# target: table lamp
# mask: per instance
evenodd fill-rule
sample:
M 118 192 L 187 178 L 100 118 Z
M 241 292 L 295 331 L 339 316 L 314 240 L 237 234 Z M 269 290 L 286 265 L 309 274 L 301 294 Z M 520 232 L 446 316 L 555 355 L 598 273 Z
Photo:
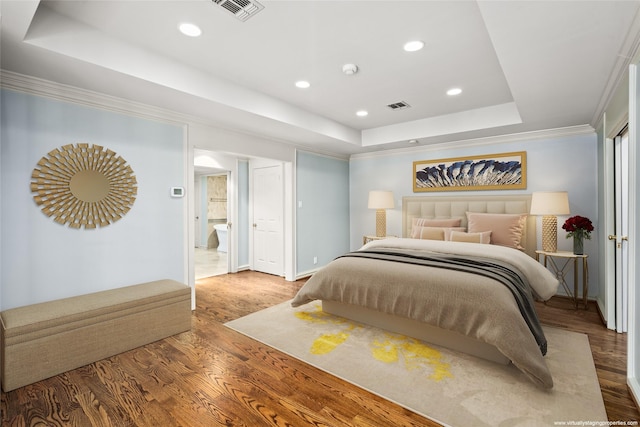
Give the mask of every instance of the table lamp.
M 394 202 L 393 193 L 390 191 L 369 191 L 368 208 L 371 209 L 376 209 L 376 237 L 386 237 L 386 209 L 394 209 Z
M 530 214 L 535 215 L 542 215 L 542 249 L 546 252 L 557 252 L 557 215 L 566 215 L 570 214 L 568 194 L 565 190 L 560 192 L 533 192 L 531 204 Z

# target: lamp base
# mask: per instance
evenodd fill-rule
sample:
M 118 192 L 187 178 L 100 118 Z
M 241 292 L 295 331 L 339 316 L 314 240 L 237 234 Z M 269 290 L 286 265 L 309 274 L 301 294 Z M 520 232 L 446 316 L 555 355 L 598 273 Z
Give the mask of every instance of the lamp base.
M 542 247 L 543 251 L 548 252 L 557 252 L 557 217 L 552 215 L 545 215 L 542 219 Z
M 379 237 L 385 237 L 386 235 L 386 210 L 384 209 L 380 209 L 376 210 L 376 236 Z

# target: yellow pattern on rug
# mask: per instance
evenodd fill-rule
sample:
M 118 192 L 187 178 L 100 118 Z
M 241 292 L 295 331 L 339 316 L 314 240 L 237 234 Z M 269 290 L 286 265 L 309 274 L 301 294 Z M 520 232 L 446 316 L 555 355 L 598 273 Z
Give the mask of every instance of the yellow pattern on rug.
M 310 350 L 312 354 L 320 355 L 329 353 L 334 350 L 341 344 L 349 338 L 349 334 L 344 332 L 336 334 L 322 334 L 319 338 L 315 339 Z
M 444 362 L 442 353 L 415 339 L 400 335 L 386 334 L 387 339 L 381 341 L 375 339 L 373 343 L 372 354 L 374 358 L 385 363 L 399 363 L 401 354 L 406 369 L 411 370 L 423 367 L 427 365 L 431 367 L 433 371 L 429 378 L 436 381 L 440 381 L 446 378 L 454 378 L 450 371 L 450 365 Z
M 294 315 L 298 318 L 304 321 L 309 322 L 323 324 L 327 323 L 340 324 L 347 323 L 346 319 L 341 318 L 330 315 L 323 311 L 321 305 L 313 305 L 314 311 L 305 311 L 295 312 Z
M 384 363 L 404 363 L 405 369 L 410 370 L 421 368 L 433 371 L 428 377 L 435 381 L 440 381 L 446 378 L 453 378 L 449 364 L 444 362 L 442 354 L 438 351 L 413 338 L 395 334 L 385 333 L 385 338 L 381 339 L 375 338 L 371 344 L 372 357 Z M 314 311 L 304 311 L 294 312 L 297 318 L 306 322 L 325 324 L 330 323 L 338 325 L 344 325 L 344 329 L 336 333 L 324 333 L 313 341 L 310 352 L 316 355 L 322 355 L 330 353 L 349 338 L 350 332 L 359 326 L 344 319 L 327 314 L 322 309 L 320 305 L 313 304 Z

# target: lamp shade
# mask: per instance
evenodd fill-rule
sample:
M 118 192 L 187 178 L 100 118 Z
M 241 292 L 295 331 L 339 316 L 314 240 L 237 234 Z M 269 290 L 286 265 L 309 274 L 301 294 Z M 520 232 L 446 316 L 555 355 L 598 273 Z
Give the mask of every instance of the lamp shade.
M 560 192 L 533 192 L 532 197 L 530 212 L 531 215 L 566 215 L 570 214 L 568 194 L 565 190 Z
M 369 191 L 368 208 L 371 209 L 394 209 L 394 201 L 393 192 L 389 191 Z

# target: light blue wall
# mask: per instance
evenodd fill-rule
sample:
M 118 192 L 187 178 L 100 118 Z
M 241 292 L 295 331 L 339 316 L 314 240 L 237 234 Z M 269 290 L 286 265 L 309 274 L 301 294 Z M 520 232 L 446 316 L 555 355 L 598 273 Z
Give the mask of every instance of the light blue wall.
M 429 195 L 429 193 L 413 193 L 413 161 L 520 151 L 527 151 L 527 190 L 475 191 L 465 194 L 508 194 L 531 193 L 535 191 L 568 190 L 571 214 L 589 217 L 597 227 L 598 221 L 598 175 L 596 133 L 587 135 L 513 142 L 456 149 L 437 150 L 426 147 L 422 150 L 400 152 L 389 154 L 381 152 L 374 154 L 354 156 L 350 162 L 351 219 L 351 250 L 362 246 L 362 235 L 375 234 L 375 211 L 366 208 L 369 190 L 390 190 L 394 192 L 396 208 L 387 212 L 387 234 L 402 236 L 402 196 Z M 598 294 L 598 233 L 585 243 L 585 251 L 589 255 L 590 281 L 589 295 L 594 296 Z M 564 230 L 558 229 L 558 250 L 571 250 L 571 241 L 566 239 Z M 438 192 L 437 195 L 461 195 L 461 192 Z M 558 217 L 559 228 L 569 216 Z M 542 227 L 538 219 L 538 228 Z
M 333 259 L 349 250 L 349 165 L 347 161 L 336 159 L 299 151 L 297 155 L 296 166 L 296 221 L 297 271 L 298 275 L 303 275 L 316 269 L 326 264 Z M 312 261 L 317 257 L 317 265 Z
M 186 198 L 170 198 L 170 186 L 186 186 L 184 180 L 183 129 L 179 127 L 2 89 L 1 96 L 1 219 L 0 281 L 2 309 L 165 278 L 184 281 L 184 205 Z M 138 181 L 138 195 L 132 209 L 120 220 L 109 226 L 92 230 L 72 229 L 54 222 L 34 202 L 30 189 L 31 174 L 38 161 L 54 148 L 81 142 L 103 146 L 114 151 L 130 165 Z

